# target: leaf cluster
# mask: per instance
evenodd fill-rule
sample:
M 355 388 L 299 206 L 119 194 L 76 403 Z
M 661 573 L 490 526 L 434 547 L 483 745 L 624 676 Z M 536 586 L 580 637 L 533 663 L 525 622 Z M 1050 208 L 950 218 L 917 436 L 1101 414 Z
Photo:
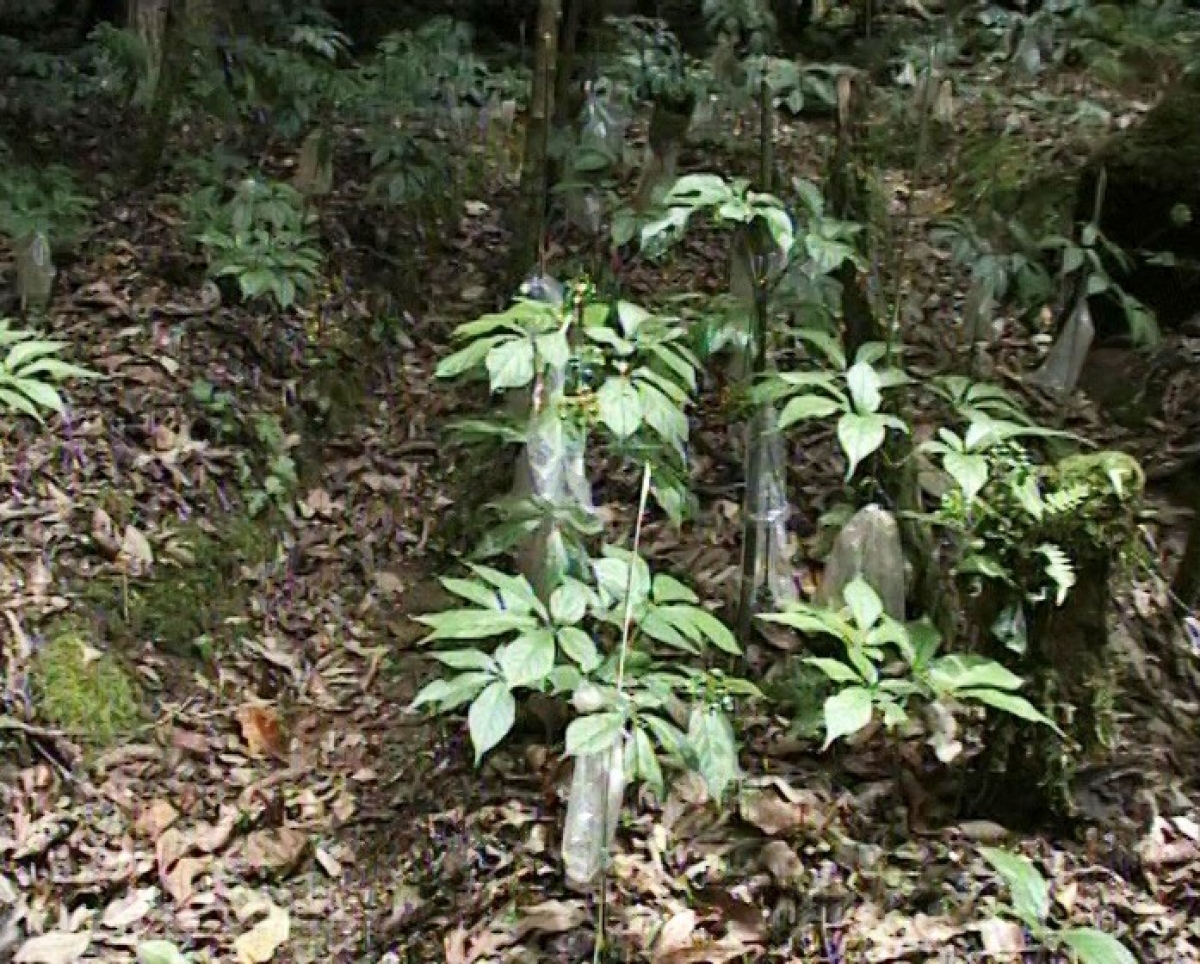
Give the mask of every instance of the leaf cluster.
M 824 702 L 826 748 L 837 739 L 858 733 L 878 717 L 889 731 L 910 722 L 910 701 L 937 704 L 951 712 L 967 704 L 982 705 L 1053 727 L 1053 723 L 1017 692 L 1023 680 L 998 663 L 976 655 L 957 653 L 938 655 L 940 636 L 928 621 L 903 624 L 886 615 L 877 593 L 861 576 L 844 588 L 845 608 L 839 612 L 806 603 L 796 603 L 783 612 L 761 615 L 762 620 L 785 626 L 800 632 L 832 636 L 845 647 L 842 658 L 813 656 L 804 661 L 824 673 L 837 688 Z M 942 759 L 949 758 L 939 732 L 929 738 Z
M 678 656 L 697 658 L 712 649 L 731 654 L 740 652 L 731 630 L 701 605 L 695 593 L 670 575 L 652 573 L 641 557 L 609 545 L 587 568 L 587 579 L 563 578 L 544 605 L 525 578 L 473 563 L 470 578 L 443 578 L 444 587 L 472 605 L 419 617 L 432 630 L 424 642 L 475 643 L 470 647 L 435 650 L 431 656 L 457 675 L 433 680 L 416 696 L 412 707 L 429 706 L 444 714 L 468 704 L 468 725 L 477 761 L 504 739 L 515 723 L 518 697 L 531 692 L 570 697 L 578 715 L 567 728 L 566 747 L 568 754 L 595 753 L 612 747 L 623 734 L 629 736 L 631 777 L 644 779 L 661 794 L 663 783 L 660 755 L 677 765 L 696 767 L 719 797 L 737 773 L 736 744 L 726 709 L 732 697 L 759 694 L 751 684 L 718 673 L 699 670 Z M 685 700 L 693 703 L 682 729 L 672 711 Z M 623 624 L 628 612 L 632 631 L 625 651 L 621 646 Z

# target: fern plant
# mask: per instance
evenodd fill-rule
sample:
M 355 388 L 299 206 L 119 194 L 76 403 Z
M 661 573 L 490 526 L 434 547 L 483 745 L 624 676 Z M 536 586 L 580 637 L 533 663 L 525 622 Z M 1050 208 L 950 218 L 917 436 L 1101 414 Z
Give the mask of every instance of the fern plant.
M 13 328 L 10 320 L 0 318 L 0 351 L 4 352 L 0 362 L 0 405 L 11 412 L 28 415 L 42 423 L 45 411 L 61 414 L 65 411 L 65 403 L 56 385 L 73 378 L 99 377 L 95 373 L 64 361 L 58 355 L 69 345 L 65 342 L 41 338 L 36 332 Z

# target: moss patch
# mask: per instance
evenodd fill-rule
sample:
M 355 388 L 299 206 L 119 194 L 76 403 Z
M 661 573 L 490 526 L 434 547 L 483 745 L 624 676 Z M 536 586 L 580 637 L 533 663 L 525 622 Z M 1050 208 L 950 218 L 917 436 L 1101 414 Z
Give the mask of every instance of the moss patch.
M 133 679 L 112 654 L 101 652 L 92 645 L 84 633 L 69 627 L 62 627 L 50 635 L 49 640 L 36 654 L 32 667 L 31 680 L 38 716 L 49 724 L 68 731 L 85 743 L 101 746 L 109 745 L 131 730 L 142 718 L 138 690 Z
M 215 533 L 196 523 L 185 527 L 177 539 L 189 561 L 175 569 L 162 564 L 153 579 L 121 584 L 120 580 L 98 581 L 84 587 L 82 594 L 89 603 L 102 609 L 112 634 L 117 638 L 152 642 L 163 651 L 178 656 L 203 656 L 205 646 L 219 643 L 229 632 L 228 620 L 244 614 L 249 608 L 252 586 L 245 576 L 245 569 L 266 564 L 273 558 L 277 542 L 267 521 L 232 515 L 221 521 Z

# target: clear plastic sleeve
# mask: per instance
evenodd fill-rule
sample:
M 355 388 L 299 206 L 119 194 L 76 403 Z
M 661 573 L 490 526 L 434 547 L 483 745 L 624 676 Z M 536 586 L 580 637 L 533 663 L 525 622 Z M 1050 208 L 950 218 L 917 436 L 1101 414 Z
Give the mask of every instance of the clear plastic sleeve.
M 893 514 L 877 505 L 868 505 L 853 515 L 840 532 L 826 561 L 824 574 L 817 596 L 818 603 L 833 607 L 843 606 L 843 589 L 856 578 L 861 576 L 877 593 L 888 615 L 901 621 L 905 616 L 905 568 L 900 528 Z
M 17 244 L 16 259 L 17 290 L 20 303 L 25 311 L 41 311 L 48 305 L 56 273 L 47 236 L 40 230 L 27 236 Z
M 1074 391 L 1095 335 L 1095 330 L 1085 298 L 1080 300 L 1043 364 L 1029 379 L 1032 384 L 1055 393 L 1065 394 Z
M 627 781 L 625 740 L 621 738 L 608 750 L 576 756 L 562 843 L 562 853 L 568 886 L 578 890 L 589 890 L 596 885 L 605 867 L 607 856 L 613 844 Z
M 786 451 L 782 434 L 777 430 L 777 412 L 773 406 L 764 405 L 756 413 L 747 429 L 747 478 L 757 482 L 757 488 L 748 504 L 749 520 L 756 529 L 756 556 L 745 570 L 752 582 L 751 593 L 757 608 L 778 609 L 798 598 L 787 521 L 791 511 L 787 498 L 786 477 Z

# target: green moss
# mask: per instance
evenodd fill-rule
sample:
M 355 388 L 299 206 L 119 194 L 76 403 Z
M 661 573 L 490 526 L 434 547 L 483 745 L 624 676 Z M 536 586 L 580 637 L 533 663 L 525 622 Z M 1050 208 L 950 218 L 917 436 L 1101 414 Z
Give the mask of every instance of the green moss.
M 190 561 L 178 567 L 160 565 L 152 579 L 123 584 L 120 580 L 95 581 L 82 588 L 81 595 L 105 614 L 111 631 L 119 638 L 151 641 L 165 652 L 183 656 L 196 655 L 200 641 L 218 642 L 229 633 L 229 619 L 245 614 L 250 605 L 251 586 L 243 577 L 243 569 L 268 562 L 275 553 L 276 541 L 267 522 L 242 516 L 231 516 L 221 521 L 216 535 L 196 523 L 186 527 L 179 533 L 178 544 L 185 548 Z
M 142 719 L 138 690 L 132 678 L 113 655 L 101 652 L 90 644 L 86 636 L 77 629 L 62 627 L 50 635 L 49 641 L 37 651 L 32 667 L 31 681 L 39 718 L 54 726 L 68 731 L 85 743 L 102 746 L 111 744 L 132 729 Z

